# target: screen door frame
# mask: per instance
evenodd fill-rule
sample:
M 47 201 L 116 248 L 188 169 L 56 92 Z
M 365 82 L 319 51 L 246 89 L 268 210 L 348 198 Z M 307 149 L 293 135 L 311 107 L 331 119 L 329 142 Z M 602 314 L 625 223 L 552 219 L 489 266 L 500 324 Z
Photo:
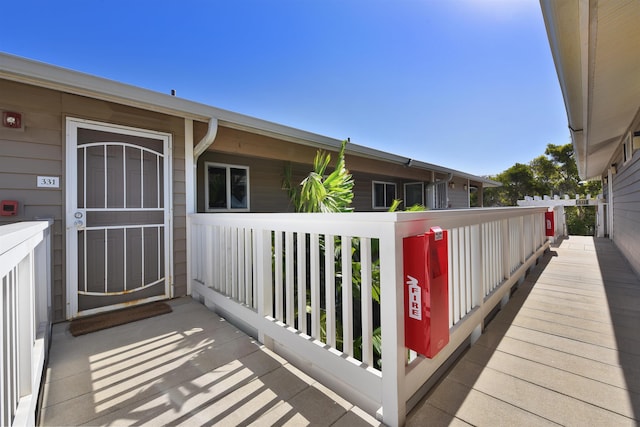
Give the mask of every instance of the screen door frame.
M 69 319 L 172 297 L 173 232 L 172 225 L 172 135 L 168 133 L 76 118 L 66 117 L 66 198 L 66 282 L 67 318 Z M 86 206 L 78 207 L 79 178 L 78 173 L 78 133 L 79 129 L 85 129 L 122 135 L 126 137 L 144 138 L 162 141 L 162 175 L 156 183 L 158 189 L 162 187 L 162 194 L 157 190 L 158 198 L 162 196 L 162 206 L 155 209 L 162 217 L 163 233 L 158 232 L 158 247 L 162 239 L 163 250 L 158 253 L 164 259 L 157 264 L 163 264 L 163 271 L 159 271 L 159 275 L 164 274 L 163 282 L 155 285 L 163 288 L 161 294 L 143 298 L 136 298 L 133 291 L 131 301 L 113 303 L 108 301 L 105 305 L 82 310 L 79 309 L 79 250 L 82 246 L 78 236 L 89 229 L 86 222 L 88 210 Z M 141 227 L 140 235 L 143 240 L 144 231 Z M 107 178 L 107 168 L 105 167 L 105 183 Z M 105 204 L 107 197 L 107 190 L 105 185 Z M 143 184 L 140 194 L 144 193 L 145 188 Z M 105 264 L 104 269 L 106 276 L 107 268 Z M 108 157 L 105 147 L 105 159 Z M 105 249 L 107 239 L 105 233 Z M 141 169 L 141 181 L 143 172 Z M 126 291 L 119 294 L 124 295 Z

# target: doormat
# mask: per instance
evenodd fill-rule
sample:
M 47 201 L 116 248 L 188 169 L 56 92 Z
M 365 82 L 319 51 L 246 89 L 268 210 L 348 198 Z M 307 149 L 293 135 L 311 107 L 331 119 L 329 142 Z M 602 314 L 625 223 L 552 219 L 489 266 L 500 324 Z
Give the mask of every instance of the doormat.
M 69 330 L 73 336 L 78 336 L 140 320 L 172 312 L 171 306 L 163 302 L 152 303 L 118 310 L 106 313 L 102 313 L 84 318 L 75 319 L 70 322 Z

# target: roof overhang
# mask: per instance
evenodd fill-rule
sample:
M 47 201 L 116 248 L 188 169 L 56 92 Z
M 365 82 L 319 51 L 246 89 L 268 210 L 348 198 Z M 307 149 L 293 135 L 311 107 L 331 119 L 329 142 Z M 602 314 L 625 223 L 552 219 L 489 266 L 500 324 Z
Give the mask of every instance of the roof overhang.
M 103 78 L 0 52 L 0 78 L 116 103 L 190 119 L 207 122 L 212 118 L 217 119 L 219 125 L 326 150 L 339 150 L 343 141 L 321 135 L 241 114 L 138 87 Z M 357 144 L 351 143 L 347 147 L 347 153 L 362 157 L 400 164 L 408 164 L 411 159 Z M 495 186 L 500 184 L 478 176 L 423 162 L 412 161 L 412 167 L 445 173 L 482 183 L 486 186 Z
M 618 147 L 630 128 L 640 105 L 640 1 L 557 0 L 540 0 L 541 7 L 565 105 L 579 173 L 582 180 L 601 176 L 607 169 Z

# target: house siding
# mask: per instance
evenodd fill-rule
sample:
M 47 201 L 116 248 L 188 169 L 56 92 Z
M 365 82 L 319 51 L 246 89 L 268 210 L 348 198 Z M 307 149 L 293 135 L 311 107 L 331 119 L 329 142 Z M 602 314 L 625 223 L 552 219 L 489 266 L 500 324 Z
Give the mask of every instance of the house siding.
M 468 190 L 464 188 L 467 186 L 467 180 L 463 179 L 452 179 L 453 187 L 449 186 L 448 192 L 449 204 L 450 208 L 456 209 L 460 209 L 469 208 L 469 197 Z
M 65 117 L 73 117 L 158 131 L 172 134 L 173 154 L 173 197 L 174 271 L 175 295 L 184 295 L 186 291 L 186 219 L 184 173 L 184 122 L 181 118 L 29 85 L 0 79 L 0 110 L 22 113 L 23 128 L 19 129 L 0 128 L 0 200 L 17 200 L 19 204 L 19 214 L 11 217 L 0 217 L 0 224 L 44 218 L 54 219 L 52 238 L 53 255 L 52 276 L 52 301 L 54 322 L 66 319 L 65 239 L 64 222 L 64 192 L 66 181 L 64 176 L 65 142 Z M 60 176 L 60 188 L 36 188 L 37 175 Z
M 622 165 L 621 156 L 617 173 L 613 177 L 613 240 L 635 270 L 640 274 L 640 151 L 636 151 L 631 159 L 626 165 Z
M 22 113 L 22 129 L 0 128 L 0 196 L 1 200 L 16 200 L 19 204 L 18 214 L 14 216 L 0 216 L 0 224 L 39 219 L 53 219 L 52 240 L 52 302 L 54 319 L 63 320 L 65 304 L 63 206 L 64 191 L 63 164 L 64 155 L 62 145 L 63 127 L 61 117 L 60 96 L 57 92 L 0 80 L 0 110 Z M 37 175 L 56 176 L 60 177 L 60 188 L 37 188 Z

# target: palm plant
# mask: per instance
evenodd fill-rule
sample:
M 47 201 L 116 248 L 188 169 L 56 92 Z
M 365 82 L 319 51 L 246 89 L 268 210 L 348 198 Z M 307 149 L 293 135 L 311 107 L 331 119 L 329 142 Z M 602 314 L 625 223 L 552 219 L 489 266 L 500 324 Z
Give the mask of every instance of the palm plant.
M 341 146 L 335 168 L 329 175 L 325 176 L 326 171 L 331 159 L 330 154 L 322 150 L 318 150 L 315 157 L 313 171 L 301 182 L 299 190 L 291 186 L 291 170 L 289 167 L 285 172 L 284 188 L 288 191 L 297 212 L 311 213 L 315 212 L 332 213 L 353 211 L 351 204 L 353 200 L 353 190 L 354 182 L 352 176 L 346 168 L 345 164 L 344 155 L 347 140 L 344 140 Z

